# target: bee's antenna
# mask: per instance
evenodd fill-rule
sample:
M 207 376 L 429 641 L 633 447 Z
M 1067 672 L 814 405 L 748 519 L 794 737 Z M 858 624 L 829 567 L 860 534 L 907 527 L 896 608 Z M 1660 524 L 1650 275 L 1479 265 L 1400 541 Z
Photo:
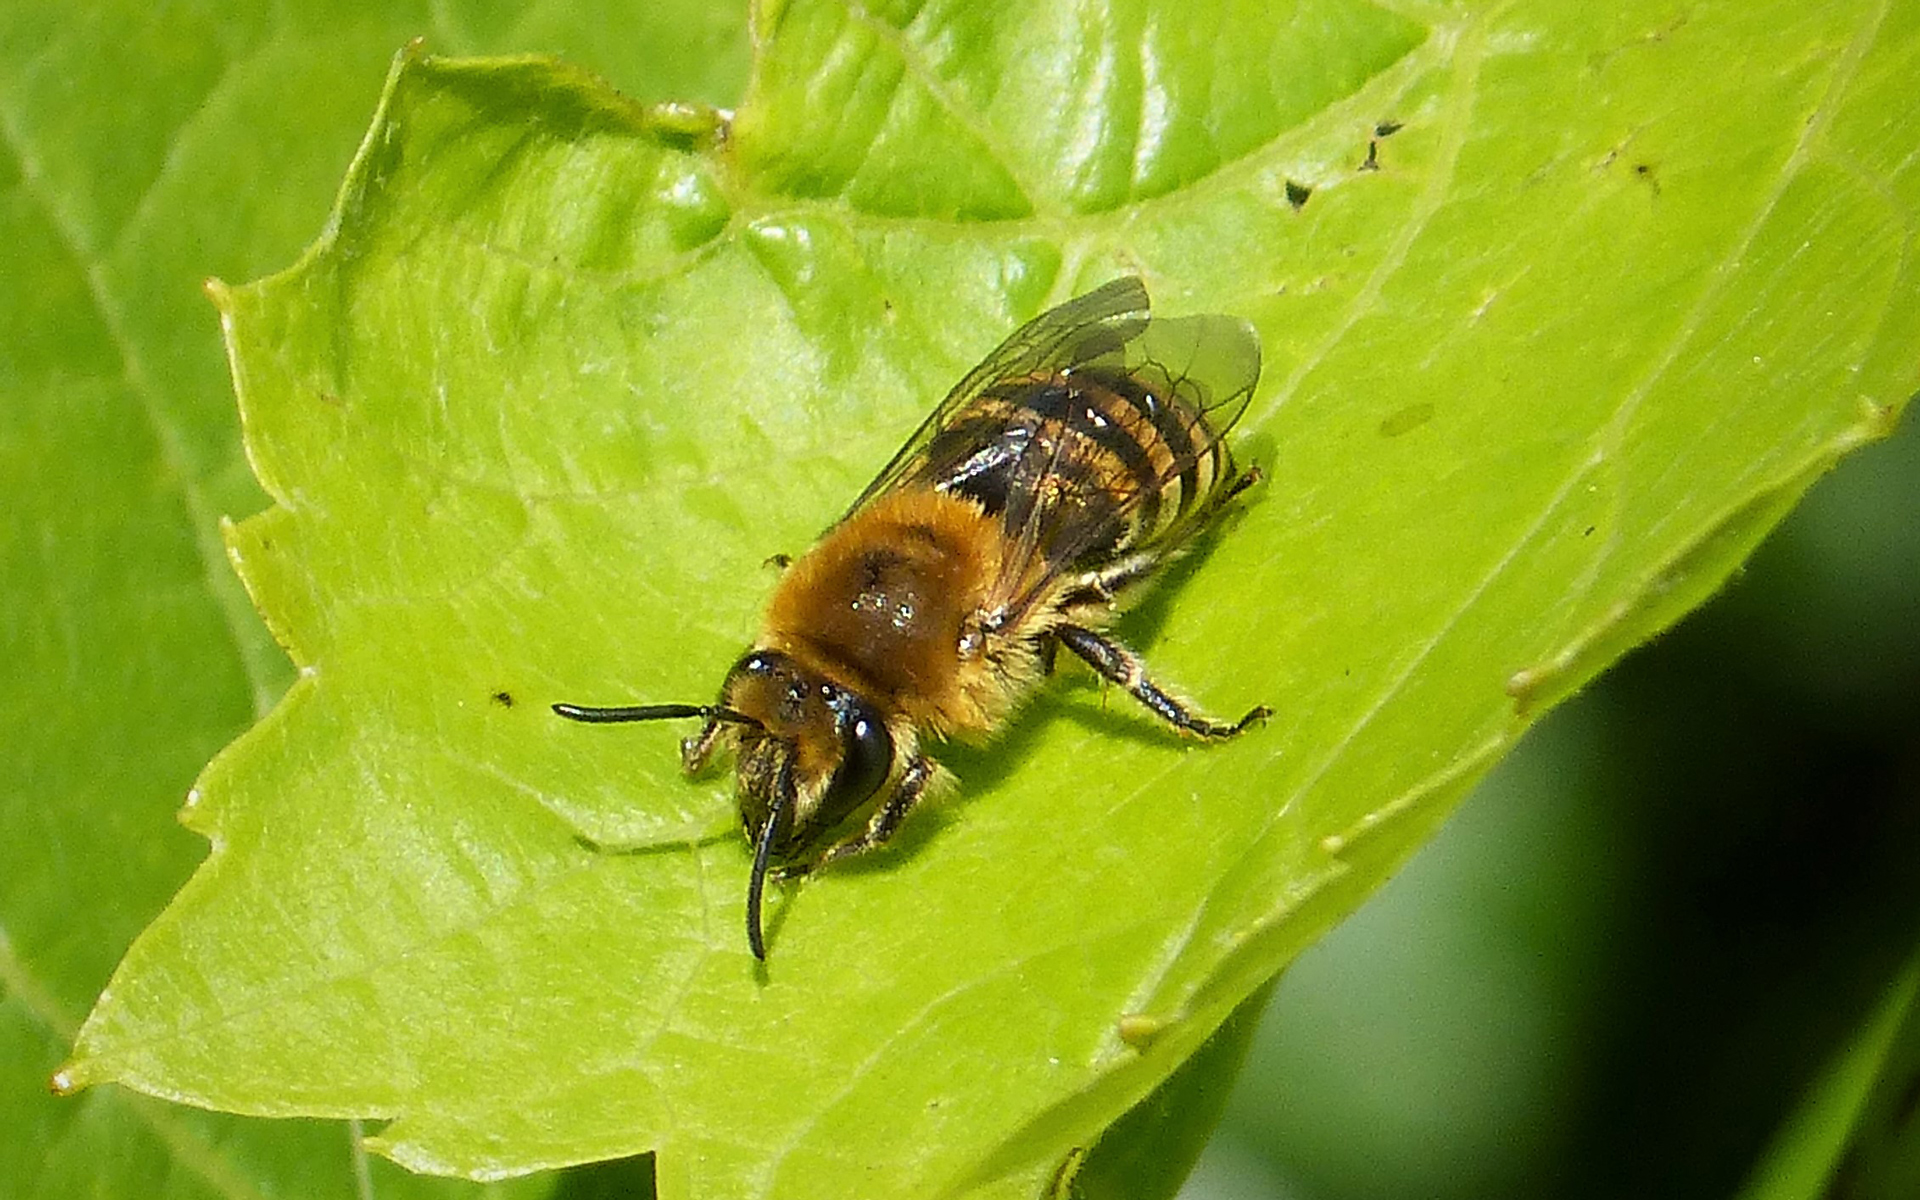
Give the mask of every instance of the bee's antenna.
M 585 723 L 615 723 L 698 717 L 708 720 L 760 726 L 761 722 L 750 716 L 722 706 L 675 704 L 614 707 L 592 707 L 555 702 L 551 707 L 558 716 Z
M 792 796 L 791 755 L 784 760 L 777 778 L 771 807 L 756 842 L 746 907 L 747 934 L 751 951 L 756 959 L 765 962 L 766 954 L 761 921 L 762 898 L 772 847 L 781 822 L 788 814 Z

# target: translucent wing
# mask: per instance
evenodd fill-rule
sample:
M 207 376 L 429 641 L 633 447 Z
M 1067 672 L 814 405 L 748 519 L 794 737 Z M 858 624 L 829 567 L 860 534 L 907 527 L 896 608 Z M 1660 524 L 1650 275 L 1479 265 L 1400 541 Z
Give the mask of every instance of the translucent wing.
M 1002 520 L 1011 541 L 988 606 L 1015 620 L 1062 574 L 1078 575 L 1129 559 L 1154 560 L 1177 549 L 1203 525 L 1238 475 L 1223 437 L 1243 415 L 1259 377 L 1260 357 L 1257 336 L 1248 322 L 1225 315 L 1153 320 L 1117 352 L 1116 361 L 1101 359 L 1027 392 L 1025 408 L 1041 418 L 1014 465 Z
M 999 519 L 1005 540 L 1001 571 L 990 589 L 989 608 L 1012 620 L 1063 574 L 1078 575 L 1130 556 L 1164 554 L 1192 535 L 1235 470 L 1221 438 L 1245 410 L 1260 372 L 1259 341 L 1246 321 L 1218 315 L 1152 320 L 1144 284 L 1128 276 L 1042 314 L 1016 331 L 955 387 L 855 503 L 849 514 L 896 487 L 923 487 L 970 496 Z
M 1045 312 L 1018 328 L 953 388 L 848 510 L 848 516 L 905 479 L 939 474 L 939 466 L 928 462 L 928 448 L 987 388 L 1006 382 L 1050 375 L 1118 351 L 1147 327 L 1150 302 L 1142 280 L 1132 276 L 1118 279 Z

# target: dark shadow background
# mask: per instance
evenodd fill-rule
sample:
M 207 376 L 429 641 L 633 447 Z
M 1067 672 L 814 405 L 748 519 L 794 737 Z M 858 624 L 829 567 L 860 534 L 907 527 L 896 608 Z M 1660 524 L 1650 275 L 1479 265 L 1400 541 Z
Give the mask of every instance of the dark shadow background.
M 1397 879 L 1284 977 L 1220 1131 L 1185 1192 L 1187 1200 L 1358 1200 L 1377 1197 L 1724 1197 L 1737 1193 L 1778 1126 L 1920 942 L 1920 430 L 1910 418 L 1891 440 L 1859 451 L 1819 485 L 1718 598 L 1548 717 Z

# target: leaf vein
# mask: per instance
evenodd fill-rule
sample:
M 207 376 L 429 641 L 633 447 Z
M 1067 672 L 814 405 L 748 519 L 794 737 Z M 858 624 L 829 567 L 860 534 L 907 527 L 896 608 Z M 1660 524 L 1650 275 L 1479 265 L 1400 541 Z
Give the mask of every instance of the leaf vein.
M 1036 197 L 1045 193 L 1035 183 L 1027 179 L 1017 165 L 1017 157 L 999 143 L 973 111 L 960 102 L 901 29 L 875 16 L 858 0 L 845 0 L 845 8 L 851 18 L 866 25 L 893 48 L 907 73 L 947 115 L 981 146 L 1014 184 L 1029 211 L 1040 212 Z
M 1447 132 L 1439 164 L 1387 251 L 1318 348 L 1303 358 L 1268 403 L 1262 420 L 1283 405 L 1304 379 L 1375 303 L 1387 279 L 1399 269 L 1416 238 L 1443 203 L 1453 181 L 1477 96 L 1479 71 L 1486 54 L 1486 28 L 1496 13 L 1453 34 L 1462 44 L 1453 61 L 1457 75 L 1446 124 Z M 1511 553 L 1475 589 L 1381 694 L 1283 803 L 1274 807 L 1256 837 L 1248 839 L 1242 859 L 1265 840 L 1281 817 L 1331 770 L 1363 730 L 1373 722 L 1511 558 Z M 1195 938 L 1211 913 L 1214 899 L 1210 894 L 1195 910 L 1191 919 L 1170 937 L 1157 963 L 1143 975 L 1135 1000 L 1138 1007 L 1155 994 Z
M 0 104 L 0 138 L 16 162 L 26 188 L 44 212 L 83 281 L 94 309 L 120 358 L 120 378 L 134 398 L 156 442 L 160 460 L 179 491 L 193 527 L 193 540 L 210 597 L 219 613 L 247 682 L 256 718 L 269 710 L 278 692 L 273 680 L 249 651 L 250 640 L 243 631 L 254 618 L 236 578 L 231 573 L 218 531 L 218 513 L 194 473 L 183 434 L 166 412 L 161 392 L 150 376 L 127 329 L 127 321 L 108 284 L 103 264 L 91 253 L 74 219 L 56 202 L 41 165 L 22 134 L 15 112 Z

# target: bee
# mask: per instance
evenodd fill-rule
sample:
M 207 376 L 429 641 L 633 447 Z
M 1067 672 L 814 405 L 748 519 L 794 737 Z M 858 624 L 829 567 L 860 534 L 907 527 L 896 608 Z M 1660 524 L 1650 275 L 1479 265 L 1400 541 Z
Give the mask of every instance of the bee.
M 735 757 L 739 812 L 753 856 L 745 911 L 749 948 L 764 961 L 761 907 L 766 879 L 794 876 L 884 844 L 943 773 L 923 748 L 928 739 L 988 740 L 1040 684 L 1062 646 L 1182 734 L 1207 741 L 1231 738 L 1271 713 L 1259 705 L 1231 724 L 1210 719 L 1152 680 L 1138 654 L 1104 632 L 1123 594 L 1148 579 L 1259 476 L 1236 468 L 1224 438 L 1249 403 L 1260 369 L 1259 341 L 1248 322 L 1219 314 L 1155 319 L 1141 280 L 1126 276 L 1052 309 L 1016 330 L 950 392 L 839 521 L 805 555 L 784 565 L 757 642 L 729 669 L 715 705 L 659 704 L 622 707 L 551 706 L 561 718 L 596 723 L 699 718 L 704 724 L 680 746 L 690 775 L 724 751 Z

